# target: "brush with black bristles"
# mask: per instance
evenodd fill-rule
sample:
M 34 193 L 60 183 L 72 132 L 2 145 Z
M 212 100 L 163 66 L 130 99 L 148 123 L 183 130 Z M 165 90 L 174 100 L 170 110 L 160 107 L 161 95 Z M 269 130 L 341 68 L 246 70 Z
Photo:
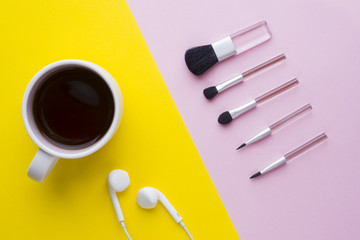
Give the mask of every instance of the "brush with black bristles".
M 308 104 L 304 106 L 295 111 L 276 122 L 272 124 L 258 133 L 246 142 L 239 146 L 237 149 L 238 150 L 244 147 L 259 141 L 271 135 L 274 131 L 278 130 L 281 126 L 283 126 L 290 121 L 300 116 L 305 113 L 310 111 L 313 107 L 309 104 Z
M 232 78 L 226 81 L 215 86 L 210 87 L 205 89 L 203 92 L 205 97 L 210 100 L 214 97 L 219 93 L 241 82 L 245 79 L 246 79 L 252 75 L 261 71 L 273 65 L 274 64 L 286 59 L 286 56 L 283 54 L 281 54 L 247 71 L 243 72 L 243 73 Z
M 218 121 L 220 124 L 224 125 L 228 124 L 234 119 L 238 117 L 242 114 L 254 108 L 259 104 L 264 102 L 281 93 L 297 85 L 299 82 L 295 77 L 294 79 L 289 81 L 274 89 L 250 101 L 237 108 L 224 112 L 219 116 Z
M 187 66 L 192 73 L 199 76 L 218 62 L 228 58 L 232 56 L 237 55 L 246 51 L 270 39 L 271 38 L 271 34 L 269 30 L 265 21 L 262 21 L 245 29 L 241 30 L 222 39 L 212 44 L 195 47 L 187 50 L 185 54 L 185 61 Z M 255 30 L 261 30 L 264 32 L 261 36 L 250 42 L 244 43 L 243 42 L 241 46 L 237 47 L 240 38 Z
M 282 165 L 299 155 L 303 153 L 311 148 L 324 141 L 327 139 L 327 134 L 323 133 L 321 134 L 302 145 L 301 146 L 286 154 L 277 160 L 272 163 L 262 170 L 252 175 L 250 178 L 251 179 L 255 178 L 264 174 L 272 170 L 277 168 Z

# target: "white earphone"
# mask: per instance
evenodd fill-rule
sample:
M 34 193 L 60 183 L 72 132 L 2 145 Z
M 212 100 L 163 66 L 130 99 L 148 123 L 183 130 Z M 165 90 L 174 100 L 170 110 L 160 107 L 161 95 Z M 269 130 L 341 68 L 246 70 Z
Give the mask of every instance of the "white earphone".
M 160 201 L 174 219 L 174 220 L 182 226 L 188 235 L 191 240 L 193 240 L 193 239 L 190 233 L 186 227 L 182 220 L 182 218 L 168 200 L 160 191 L 154 188 L 150 187 L 145 187 L 141 189 L 140 189 L 137 195 L 137 203 L 143 208 L 147 209 L 151 209 L 155 207 L 156 206 L 158 201 Z
M 164 195 L 158 190 L 154 188 L 150 187 L 145 187 L 140 189 L 137 195 L 137 201 L 139 205 L 143 208 L 148 209 L 153 209 L 156 205 L 159 200 L 164 206 L 177 223 L 179 223 L 184 229 L 190 238 L 192 240 L 193 239 L 190 233 L 183 222 L 182 218 Z M 130 182 L 129 176 L 127 172 L 123 170 L 114 170 L 109 173 L 108 178 L 108 186 L 111 198 L 118 220 L 123 228 L 125 233 L 129 240 L 131 240 L 131 238 L 127 231 L 125 227 L 124 218 L 119 202 L 117 197 L 116 192 L 121 192 L 125 190 L 129 186 Z
M 124 218 L 119 202 L 117 197 L 116 192 L 121 192 L 125 190 L 129 185 L 130 184 L 130 180 L 129 176 L 127 172 L 123 170 L 114 170 L 109 173 L 108 178 L 108 186 L 112 202 L 113 203 L 117 218 L 125 232 L 126 236 L 131 240 L 131 238 L 127 231 L 125 227 Z

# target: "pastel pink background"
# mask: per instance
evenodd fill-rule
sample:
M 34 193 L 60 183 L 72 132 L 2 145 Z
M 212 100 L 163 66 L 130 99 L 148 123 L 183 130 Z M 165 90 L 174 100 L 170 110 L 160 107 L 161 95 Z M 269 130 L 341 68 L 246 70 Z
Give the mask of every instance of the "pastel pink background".
M 293 0 L 289 1 L 271 0 L 208 0 L 204 1 L 188 0 L 128 0 L 129 5 L 209 173 L 241 239 L 251 240 L 266 239 L 360 239 L 360 173 L 360 153 L 358 144 L 360 131 L 360 109 L 359 105 L 360 77 L 360 2 L 353 0 L 311 0 Z M 188 48 L 216 41 L 227 35 L 262 20 L 267 20 L 274 37 L 268 42 L 246 53 L 220 63 L 201 77 L 196 77 L 189 72 L 184 62 L 184 53 Z M 224 127 L 217 124 L 217 116 L 223 112 L 237 106 L 294 77 L 298 77 L 301 85 L 261 105 Z M 204 88 L 221 82 L 281 53 L 287 54 L 287 61 L 268 71 L 264 72 L 225 92 L 211 101 L 206 100 L 201 92 Z M 296 158 L 280 169 L 251 181 L 248 177 L 279 157 L 324 131 L 329 135 L 328 141 Z M 273 134 L 270 138 L 239 151 L 235 151 L 236 147 L 260 130 L 307 103 L 313 104 L 313 111 Z

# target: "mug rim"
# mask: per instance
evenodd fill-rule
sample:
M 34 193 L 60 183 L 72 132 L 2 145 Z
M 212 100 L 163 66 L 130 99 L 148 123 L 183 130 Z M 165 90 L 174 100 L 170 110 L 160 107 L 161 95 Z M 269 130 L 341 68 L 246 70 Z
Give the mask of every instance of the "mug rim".
M 61 158 L 67 158 L 69 159 L 85 157 L 95 152 L 105 145 L 109 141 L 116 131 L 122 117 L 123 109 L 123 101 L 121 91 L 114 78 L 104 69 L 98 65 L 84 60 L 70 59 L 62 60 L 51 63 L 44 67 L 36 73 L 30 81 L 26 88 L 22 103 L 22 115 L 25 128 L 33 142 L 42 150 L 51 155 Z M 114 114 L 111 125 L 101 139 L 90 145 L 84 148 L 74 149 L 70 149 L 62 148 L 44 139 L 40 139 L 35 133 L 33 128 L 30 124 L 28 113 L 28 104 L 31 104 L 31 110 L 33 102 L 29 103 L 29 98 L 32 91 L 36 91 L 38 89 L 34 89 L 35 84 L 46 74 L 50 73 L 54 70 L 68 66 L 77 66 L 84 67 L 95 72 L 97 74 L 103 79 L 109 88 L 113 96 L 114 106 Z M 48 146 L 49 145 L 54 146 L 54 149 Z M 43 141 L 48 142 L 44 145 Z M 36 123 L 35 126 L 37 128 Z

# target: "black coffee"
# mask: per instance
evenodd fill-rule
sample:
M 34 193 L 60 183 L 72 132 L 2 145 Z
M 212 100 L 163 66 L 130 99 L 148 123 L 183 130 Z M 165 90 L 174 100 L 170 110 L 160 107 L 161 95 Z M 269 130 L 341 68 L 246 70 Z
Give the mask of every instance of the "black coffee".
M 101 77 L 94 72 L 85 68 L 75 67 L 69 67 L 57 71 L 47 76 L 35 94 L 33 105 L 33 111 L 34 119 L 38 128 L 44 137 L 59 147 L 71 149 L 87 147 L 100 139 L 108 130 L 112 122 L 114 114 L 114 100 L 110 89 Z

